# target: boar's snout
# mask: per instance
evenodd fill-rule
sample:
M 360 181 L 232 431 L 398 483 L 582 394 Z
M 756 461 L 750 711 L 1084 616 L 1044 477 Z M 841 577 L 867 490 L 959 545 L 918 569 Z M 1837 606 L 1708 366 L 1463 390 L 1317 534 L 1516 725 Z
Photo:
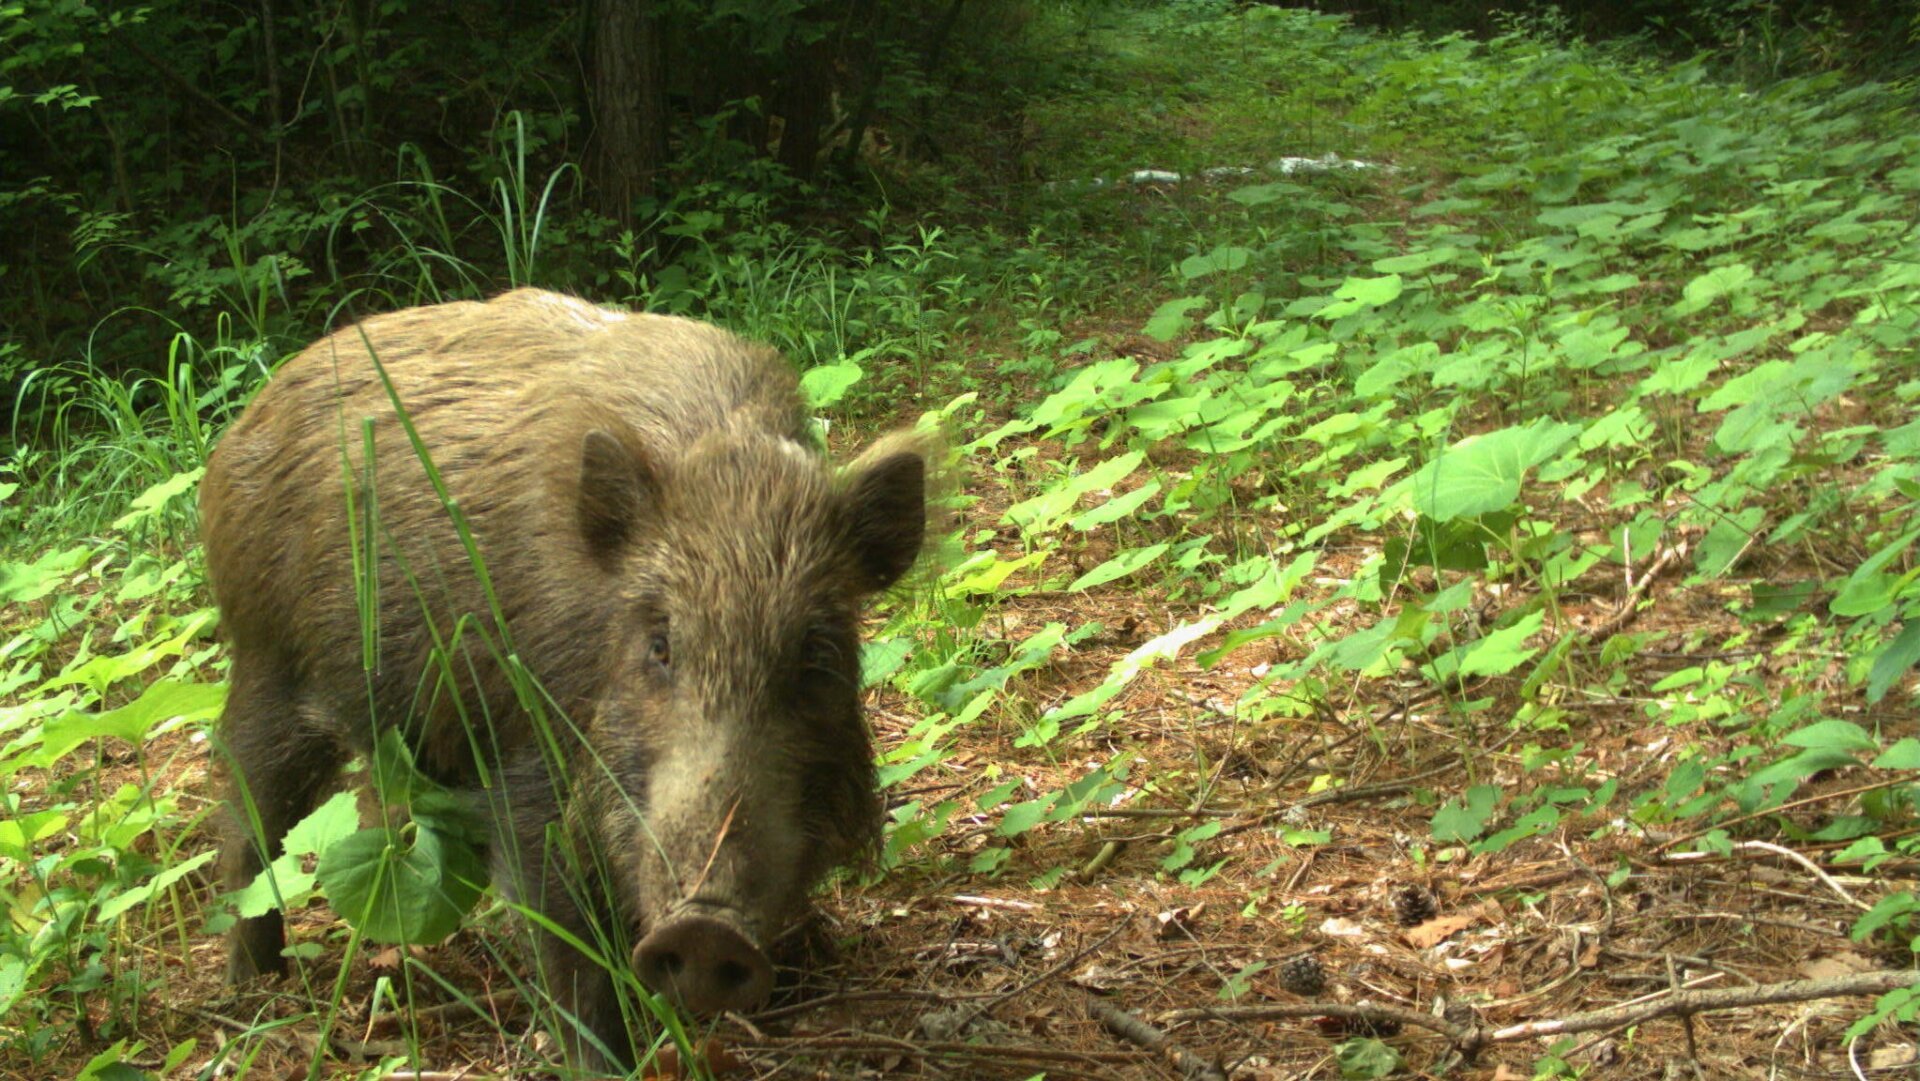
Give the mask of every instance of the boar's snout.
M 765 1003 L 772 986 L 772 966 L 762 951 L 728 920 L 708 913 L 689 913 L 676 916 L 654 927 L 634 950 L 635 971 L 650 988 L 666 995 L 684 1009 L 697 1014 L 716 1014 L 723 1011 L 750 1011 Z

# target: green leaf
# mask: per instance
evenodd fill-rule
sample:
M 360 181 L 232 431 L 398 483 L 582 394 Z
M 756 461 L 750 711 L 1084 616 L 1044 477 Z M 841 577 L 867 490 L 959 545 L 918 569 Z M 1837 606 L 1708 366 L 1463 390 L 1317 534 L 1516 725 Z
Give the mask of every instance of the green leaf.
M 1431 831 L 1436 842 L 1443 843 L 1470 842 L 1480 837 L 1494 813 L 1503 791 L 1497 786 L 1480 785 L 1469 789 L 1463 800 L 1450 801 L 1439 809 L 1432 818 Z
M 1235 246 L 1218 246 L 1205 255 L 1187 257 L 1178 267 L 1182 278 L 1189 281 L 1209 276 L 1218 272 L 1239 270 L 1247 265 L 1252 255 L 1251 249 Z
M 101 904 L 95 916 L 96 920 L 103 922 L 110 921 L 134 906 L 145 903 L 155 894 L 164 891 L 174 883 L 213 860 L 218 854 L 217 849 L 209 849 L 189 859 L 167 867 L 147 882 L 113 896 Z
M 1906 737 L 1896 743 L 1872 761 L 1871 765 L 1876 768 L 1904 770 L 1920 770 L 1920 740 L 1913 737 Z
M 1670 310 L 1676 315 L 1687 315 L 1704 309 L 1715 300 L 1747 291 L 1756 279 L 1753 270 L 1744 263 L 1734 263 L 1726 266 L 1717 267 L 1690 280 L 1683 290 L 1683 300 L 1675 303 Z
M 1082 532 L 1134 515 L 1137 510 L 1161 490 L 1161 481 L 1150 479 L 1140 487 L 1117 496 L 1101 505 L 1070 520 L 1069 525 L 1074 529 Z
M 488 879 L 479 853 L 469 844 L 416 821 L 401 829 L 365 828 L 333 844 L 321 855 L 315 875 L 336 911 L 373 941 L 391 944 L 431 944 L 451 934 L 480 897 Z
M 860 667 L 862 688 L 871 687 L 887 679 L 896 672 L 919 644 L 913 637 L 903 636 L 887 639 L 870 639 L 861 646 Z
M 1003 519 L 1032 533 L 1046 532 L 1051 529 L 1074 508 L 1083 496 L 1096 491 L 1109 489 L 1129 476 L 1146 458 L 1142 451 L 1132 451 L 1098 463 L 1081 473 L 1064 479 L 1039 495 L 1011 506 L 1005 513 Z
M 0 953 L 0 1016 L 8 1016 L 24 991 L 31 969 L 24 959 L 12 953 Z
M 91 1058 L 74 1076 L 73 1081 L 151 1081 L 150 1075 L 126 1062 L 127 1058 L 138 1057 L 145 1048 L 144 1042 L 136 1042 L 130 1049 L 125 1040 L 120 1040 Z
M 1830 719 L 1820 721 L 1796 730 L 1783 737 L 1782 742 L 1788 745 L 1804 748 L 1828 748 L 1851 752 L 1870 752 L 1879 749 L 1879 743 L 1860 726 L 1851 722 Z
M 1822 771 L 1859 765 L 1859 761 L 1855 756 L 1843 750 L 1832 747 L 1820 747 L 1803 751 L 1755 772 L 1746 783 L 1754 789 L 1762 789 L 1785 782 L 1798 782 Z
M 112 528 L 120 530 L 161 511 L 167 503 L 182 493 L 192 490 L 206 471 L 201 467 L 179 473 L 150 487 L 132 501 L 129 512 L 114 522 Z
M 0 766 L 0 776 L 27 765 L 50 768 L 81 744 L 100 738 L 115 738 L 138 747 L 151 730 L 163 722 L 178 719 L 184 722 L 209 719 L 218 714 L 226 698 L 226 685 L 189 683 L 167 678 L 148 685 L 134 702 L 100 714 L 72 712 L 47 723 L 42 730 L 40 748 Z
M 1206 298 L 1199 296 L 1187 296 L 1168 301 L 1158 306 L 1144 327 L 1143 333 L 1154 340 L 1164 342 L 1170 341 L 1186 329 L 1190 312 L 1206 303 Z
M 1371 264 L 1371 269 L 1383 274 L 1415 274 L 1452 261 L 1465 253 L 1460 249 L 1449 245 L 1377 260 Z
M 1380 307 L 1400 297 L 1404 287 L 1403 280 L 1399 274 L 1388 274 L 1380 277 L 1366 278 L 1348 277 L 1335 292 L 1334 301 L 1319 309 L 1314 316 L 1330 321 L 1341 318 L 1372 307 Z
M 1712 578 L 1726 573 L 1747 549 L 1765 518 L 1765 508 L 1760 506 L 1748 506 L 1732 514 L 1717 517 L 1697 547 L 1695 555 L 1696 570 L 1705 577 Z
M 1445 680 L 1451 678 L 1463 679 L 1506 674 L 1531 660 L 1540 650 L 1525 647 L 1524 642 L 1539 630 L 1543 623 L 1544 612 L 1535 611 L 1516 621 L 1512 626 L 1495 631 L 1476 641 L 1437 657 L 1431 665 L 1436 679 Z
M 359 825 L 356 795 L 351 790 L 335 794 L 290 830 L 285 837 L 283 855 L 246 886 L 230 896 L 240 917 L 255 917 L 282 906 L 290 908 L 305 902 L 315 886 L 315 876 L 304 869 L 304 857 L 317 854 L 355 832 Z
M 1344 1081 L 1372 1081 L 1394 1075 L 1402 1069 L 1402 1057 L 1396 1049 L 1376 1038 L 1363 1038 L 1343 1042 L 1334 1048 L 1335 1062 Z
M 1031 829 L 1043 820 L 1051 800 L 1045 797 L 1023 802 L 1012 805 L 1004 812 L 996 831 L 1002 836 L 1017 836 Z
M 803 373 L 800 378 L 800 387 L 810 409 L 817 411 L 837 403 L 864 374 L 862 367 L 854 361 L 846 360 L 837 363 L 817 366 Z
M 1461 441 L 1443 452 L 1406 481 L 1415 510 L 1441 522 L 1503 510 L 1517 501 L 1526 471 L 1553 456 L 1580 431 L 1576 425 L 1543 420 L 1528 426 L 1508 428 Z
M 1166 541 L 1155 545 L 1125 551 L 1083 574 L 1068 586 L 1068 592 L 1079 592 L 1133 574 L 1163 554 L 1170 546 Z

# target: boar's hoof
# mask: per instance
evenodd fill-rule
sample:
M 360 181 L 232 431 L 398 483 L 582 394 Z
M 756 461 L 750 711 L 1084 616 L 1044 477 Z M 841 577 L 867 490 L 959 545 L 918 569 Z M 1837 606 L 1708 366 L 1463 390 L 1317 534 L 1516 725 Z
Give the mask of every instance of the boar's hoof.
M 750 1011 L 765 1003 L 772 986 L 772 967 L 762 951 L 731 923 L 711 915 L 691 914 L 675 917 L 655 927 L 635 949 L 635 968 L 643 982 L 656 991 L 665 994 L 682 1008 L 697 1014 L 714 1014 L 725 1011 Z

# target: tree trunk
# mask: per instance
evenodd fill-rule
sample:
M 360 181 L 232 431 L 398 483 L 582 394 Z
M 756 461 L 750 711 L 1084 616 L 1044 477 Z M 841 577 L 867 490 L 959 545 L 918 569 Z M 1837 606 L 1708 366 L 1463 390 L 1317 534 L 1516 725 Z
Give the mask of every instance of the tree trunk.
M 635 199 L 652 193 L 667 152 L 667 115 L 665 99 L 665 55 L 659 5 L 652 0 L 596 0 L 588 5 L 590 44 L 587 85 L 588 107 L 594 128 L 586 154 L 594 208 L 626 227 L 632 227 Z
M 798 47 L 791 53 L 783 75 L 779 111 L 785 121 L 778 152 L 778 160 L 792 176 L 807 181 L 814 179 L 821 142 L 821 134 L 829 115 L 831 49 L 824 39 Z

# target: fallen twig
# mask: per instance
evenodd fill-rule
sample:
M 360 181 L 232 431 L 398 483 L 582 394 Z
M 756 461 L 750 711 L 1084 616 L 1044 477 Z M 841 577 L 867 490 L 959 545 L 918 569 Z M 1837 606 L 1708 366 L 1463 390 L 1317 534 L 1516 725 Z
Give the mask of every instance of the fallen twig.
M 1211 1062 L 1182 1049 L 1163 1031 L 1129 1012 L 1097 999 L 1088 999 L 1089 1013 L 1110 1031 L 1131 1043 L 1164 1056 L 1190 1081 L 1227 1081 L 1225 1069 L 1217 1062 Z
M 1374 1004 L 1310 1003 L 1198 1008 L 1169 1011 L 1156 1018 L 1164 1023 L 1206 1020 L 1251 1021 L 1321 1016 L 1391 1020 L 1441 1033 L 1470 1055 L 1484 1046 L 1550 1036 L 1622 1028 L 1669 1016 L 1686 1016 L 1715 1011 L 1829 998 L 1880 994 L 1920 984 L 1920 972 L 1909 970 L 1880 970 L 1841 977 L 1789 981 L 1729 988 L 1688 989 L 1556 1019 L 1534 1020 L 1489 1031 L 1482 1027 L 1458 1023 L 1417 1011 Z
M 1769 853 L 1791 861 L 1805 869 L 1847 904 L 1861 911 L 1868 911 L 1873 907 L 1854 897 L 1837 881 L 1809 858 L 1791 849 L 1766 841 L 1751 840 L 1735 843 L 1732 847 L 1736 850 L 1759 851 Z M 1680 863 L 1712 858 L 1718 854 L 1706 852 L 1669 853 L 1661 857 L 1663 861 L 1670 863 Z
M 1669 547 L 1660 553 L 1636 582 L 1630 565 L 1625 567 L 1625 595 L 1622 601 L 1609 616 L 1584 633 L 1589 642 L 1601 642 L 1617 633 L 1638 616 L 1637 606 L 1651 584 L 1674 560 L 1681 553 L 1681 548 Z
M 994 997 L 994 992 L 929 991 L 905 989 L 882 989 L 832 993 L 751 1014 L 751 1020 L 763 1023 L 835 1005 L 865 1002 L 906 1001 L 928 1001 L 948 1003 L 958 1000 Z
M 1882 994 L 1920 983 L 1920 972 L 1909 970 L 1883 970 L 1833 978 L 1789 981 L 1743 987 L 1679 991 L 1642 1002 L 1581 1013 L 1558 1019 L 1527 1022 L 1498 1029 L 1486 1035 L 1486 1042 L 1508 1042 L 1545 1036 L 1625 1027 L 1668 1016 L 1680 1016 L 1720 1010 L 1839 997 Z
M 1064 958 L 1039 975 L 993 997 L 982 1003 L 967 1015 L 957 1027 L 963 1032 L 983 1015 L 1007 1000 L 1023 994 L 1065 971 L 1073 965 L 1105 948 L 1129 925 L 1129 920 L 1122 918 L 1112 930 L 1093 943 Z
M 1141 1056 L 1133 1052 L 1073 1051 L 1019 1044 L 938 1042 L 918 1042 L 868 1034 L 855 1036 L 810 1036 L 766 1039 L 732 1045 L 735 1052 L 773 1052 L 789 1055 L 828 1052 L 884 1052 L 916 1057 L 948 1055 L 965 1058 L 997 1060 L 1018 1059 L 1054 1063 L 1128 1064 L 1141 1062 Z
M 1168 1024 L 1205 1020 L 1258 1021 L 1313 1017 L 1336 1017 L 1366 1021 L 1394 1021 L 1402 1025 L 1425 1028 L 1445 1036 L 1457 1043 L 1470 1043 L 1475 1033 L 1473 1026 L 1453 1022 L 1441 1017 L 1414 1010 L 1371 1003 L 1357 1004 L 1322 1002 L 1292 1004 L 1265 1004 L 1254 1006 L 1228 1006 L 1181 1009 L 1160 1013 L 1155 1020 Z

